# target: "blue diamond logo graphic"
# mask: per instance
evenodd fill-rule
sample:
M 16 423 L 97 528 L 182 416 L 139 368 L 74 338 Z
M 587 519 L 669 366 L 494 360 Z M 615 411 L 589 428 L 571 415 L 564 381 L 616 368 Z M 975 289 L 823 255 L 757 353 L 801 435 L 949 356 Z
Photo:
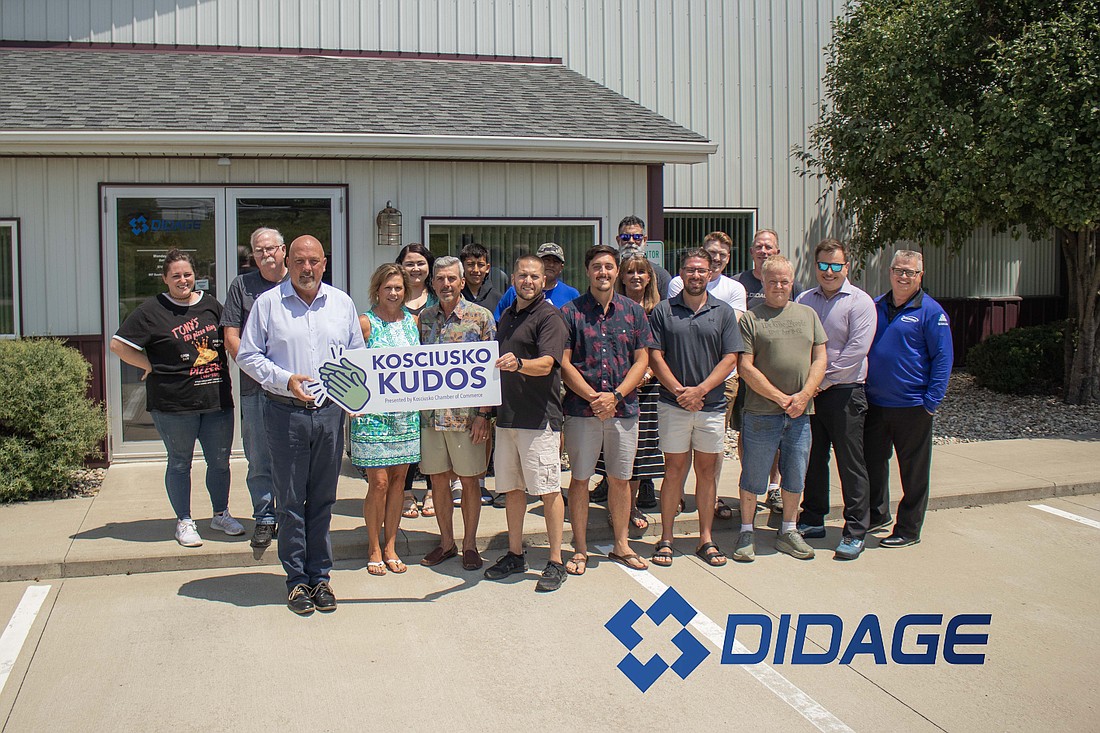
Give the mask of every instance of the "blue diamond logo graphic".
M 606 622 L 605 627 L 628 651 L 617 667 L 642 693 L 646 692 L 666 670 L 670 669 L 682 679 L 686 679 L 711 652 L 686 628 L 698 612 L 674 589 L 670 587 L 645 611 L 632 600 L 628 601 Z M 649 616 L 655 625 L 660 625 L 671 616 L 683 627 L 673 638 L 672 642 L 680 652 L 680 656 L 669 665 L 659 654 L 655 654 L 644 664 L 632 652 L 642 640 L 642 636 L 634 629 L 634 625 L 644 613 Z

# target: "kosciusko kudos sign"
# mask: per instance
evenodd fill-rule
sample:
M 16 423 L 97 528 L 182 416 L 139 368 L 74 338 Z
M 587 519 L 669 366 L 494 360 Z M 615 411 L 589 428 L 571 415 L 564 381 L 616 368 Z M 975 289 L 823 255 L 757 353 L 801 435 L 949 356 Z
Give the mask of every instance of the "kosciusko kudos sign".
M 494 365 L 498 355 L 498 342 L 483 342 L 376 349 L 338 350 L 321 366 L 317 380 L 306 387 L 321 402 L 327 399 L 337 403 L 350 413 L 376 413 L 463 407 L 494 406 L 501 404 L 499 371 Z

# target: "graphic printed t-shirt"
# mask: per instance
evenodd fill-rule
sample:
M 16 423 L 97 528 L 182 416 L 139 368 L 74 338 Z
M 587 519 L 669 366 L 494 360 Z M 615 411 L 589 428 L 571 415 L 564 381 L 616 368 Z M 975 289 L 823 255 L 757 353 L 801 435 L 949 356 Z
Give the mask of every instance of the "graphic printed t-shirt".
M 794 394 L 804 387 L 809 374 L 813 347 L 826 342 L 827 338 L 823 327 L 815 311 L 807 306 L 791 302 L 781 310 L 762 304 L 750 309 L 741 320 L 741 328 L 745 346 L 745 354 L 753 354 L 753 366 L 765 375 L 770 383 L 785 394 Z M 750 389 L 746 396 L 745 411 L 755 414 L 770 415 L 784 414 L 784 410 L 776 403 Z M 806 416 L 814 413 L 814 406 L 811 398 L 805 411 Z
M 129 345 L 145 352 L 153 368 L 146 380 L 147 406 L 149 410 L 178 413 L 198 413 L 233 408 L 231 385 L 220 322 L 223 309 L 216 299 L 203 292 L 195 305 L 178 305 L 162 294 L 146 300 L 121 325 L 114 337 Z

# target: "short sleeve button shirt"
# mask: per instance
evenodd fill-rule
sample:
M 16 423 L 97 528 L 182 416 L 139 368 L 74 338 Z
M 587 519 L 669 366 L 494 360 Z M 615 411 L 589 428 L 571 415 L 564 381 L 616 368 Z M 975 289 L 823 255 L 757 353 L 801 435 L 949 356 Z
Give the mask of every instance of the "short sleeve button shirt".
M 446 316 L 439 304 L 427 308 L 420 314 L 419 329 L 421 343 L 427 345 L 465 343 L 496 340 L 496 325 L 491 311 L 461 298 L 450 315 Z M 442 431 L 464 431 L 469 429 L 476 407 L 461 407 L 422 411 L 423 426 Z
M 620 294 L 614 293 L 606 311 L 589 291 L 562 307 L 562 312 L 568 331 L 566 348 L 571 349 L 571 363 L 580 373 L 588 385 L 598 392 L 611 392 L 622 382 L 634 362 L 633 355 L 637 349 L 653 347 L 654 343 L 646 315 L 640 305 Z M 585 417 L 594 417 L 589 402 L 571 390 L 567 390 L 564 399 L 563 408 L 566 415 Z M 615 417 L 635 417 L 639 411 L 636 391 L 632 391 L 616 406 Z

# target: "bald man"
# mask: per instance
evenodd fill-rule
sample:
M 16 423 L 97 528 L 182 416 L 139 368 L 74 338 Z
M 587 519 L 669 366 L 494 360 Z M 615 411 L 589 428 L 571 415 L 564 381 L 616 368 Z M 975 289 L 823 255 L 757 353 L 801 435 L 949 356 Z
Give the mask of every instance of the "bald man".
M 329 357 L 333 347 L 366 348 L 355 307 L 349 295 L 322 282 L 327 262 L 321 242 L 308 234 L 293 240 L 287 254 L 288 278 L 256 299 L 243 333 L 237 357 L 238 365 L 264 388 L 264 419 L 271 456 L 279 532 L 278 554 L 287 575 L 288 607 L 299 615 L 336 609 L 336 599 L 330 585 L 330 574 L 333 562 L 329 531 L 343 451 L 344 409 L 330 401 L 319 407 L 306 386 L 317 380 L 321 363 Z

